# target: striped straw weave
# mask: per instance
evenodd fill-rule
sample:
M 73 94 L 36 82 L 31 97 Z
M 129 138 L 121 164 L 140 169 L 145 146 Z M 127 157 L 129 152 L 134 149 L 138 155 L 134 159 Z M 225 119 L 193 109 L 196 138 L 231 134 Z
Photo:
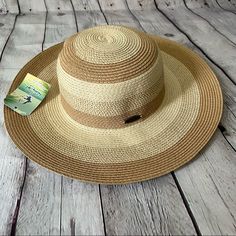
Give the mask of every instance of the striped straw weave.
M 87 126 L 102 128 L 120 128 L 135 123 L 127 122 L 129 120 L 141 118 L 139 121 L 145 119 L 157 109 L 161 103 L 164 96 L 164 88 L 163 65 L 160 51 L 157 46 L 156 42 L 146 34 L 127 27 L 119 26 L 99 26 L 85 30 L 78 34 L 71 37 L 66 41 L 57 61 L 57 74 L 61 97 L 61 102 L 66 112 L 76 121 Z
M 163 175 L 180 167 L 192 159 L 207 143 L 217 127 L 222 113 L 223 103 L 220 86 L 212 70 L 200 57 L 190 50 L 172 41 L 155 36 L 145 34 L 126 27 L 116 26 L 100 26 L 80 32 L 67 40 L 46 50 L 35 57 L 22 68 L 13 82 L 9 92 L 13 91 L 22 81 L 28 72 L 51 84 L 51 88 L 45 99 L 30 116 L 22 116 L 5 106 L 4 115 L 6 128 L 11 138 L 24 154 L 32 160 L 45 167 L 58 173 L 85 181 L 110 184 L 130 183 L 149 179 Z

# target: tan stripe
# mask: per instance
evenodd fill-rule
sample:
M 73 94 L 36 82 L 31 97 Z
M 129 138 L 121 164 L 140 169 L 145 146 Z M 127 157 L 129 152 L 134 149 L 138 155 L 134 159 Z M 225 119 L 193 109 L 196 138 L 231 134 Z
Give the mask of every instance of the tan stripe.
M 124 81 L 120 83 L 112 83 L 114 84 L 109 83 L 105 84 L 97 83 L 90 82 L 76 79 L 63 70 L 63 69 L 60 65 L 60 61 L 58 61 L 57 66 L 57 72 L 58 80 L 60 88 L 66 90 L 72 95 L 78 98 L 82 99 L 86 98 L 86 100 L 104 102 L 116 101 L 121 100 L 125 98 L 133 96 L 134 91 L 136 93 L 140 93 L 148 89 L 154 85 L 158 80 L 163 80 L 163 67 L 161 55 L 160 53 L 152 67 L 151 67 L 142 74 L 133 79 Z M 160 81 L 160 85 L 164 82 Z
M 139 32 L 138 34 L 141 40 L 141 47 L 133 57 L 122 61 L 117 63 L 113 63 L 108 65 L 104 64 L 96 64 L 87 62 L 82 60 L 74 53 L 75 51 L 74 42 L 77 35 L 70 38 L 64 43 L 63 49 L 59 55 L 60 63 L 62 67 L 67 73 L 76 78 L 79 78 L 80 80 L 91 81 L 98 83 L 111 83 L 123 81 L 134 78 L 142 74 L 150 68 L 155 62 L 158 55 L 158 48 L 153 40 L 148 37 L 145 33 Z
M 157 109 L 160 105 L 164 97 L 165 92 L 163 88 L 156 98 L 144 106 L 141 107 L 134 110 L 129 111 L 121 115 L 114 116 L 112 117 L 108 117 L 96 116 L 81 112 L 72 108 L 65 100 L 61 95 L 61 102 L 64 109 L 71 118 L 81 124 L 92 127 L 99 128 L 103 128 L 107 129 L 112 128 L 122 128 L 144 120 L 145 119 L 151 114 L 157 110 Z M 133 123 L 125 124 L 125 121 L 129 116 L 139 115 L 142 117 L 138 121 Z

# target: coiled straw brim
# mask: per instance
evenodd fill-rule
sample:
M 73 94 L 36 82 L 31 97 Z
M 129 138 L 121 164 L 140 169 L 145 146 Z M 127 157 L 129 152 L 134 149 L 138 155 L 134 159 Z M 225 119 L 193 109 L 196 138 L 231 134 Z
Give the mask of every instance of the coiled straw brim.
M 198 56 L 190 50 L 172 41 L 153 36 L 162 52 L 165 75 L 165 97 L 157 111 L 145 120 L 125 128 L 113 129 L 101 129 L 83 126 L 70 118 L 61 105 L 56 72 L 56 60 L 62 47 L 63 43 L 54 46 L 39 54 L 23 67 L 14 80 L 9 92 L 13 91 L 24 78 L 26 74 L 30 73 L 52 84 L 49 94 L 39 107 L 29 116 L 21 116 L 4 106 L 5 125 L 10 136 L 14 142 L 27 157 L 46 168 L 61 174 L 84 181 L 111 184 L 120 184 L 141 181 L 157 177 L 173 171 L 183 165 L 194 157 L 210 139 L 219 123 L 222 112 L 222 93 L 218 82 L 214 74 L 207 64 Z

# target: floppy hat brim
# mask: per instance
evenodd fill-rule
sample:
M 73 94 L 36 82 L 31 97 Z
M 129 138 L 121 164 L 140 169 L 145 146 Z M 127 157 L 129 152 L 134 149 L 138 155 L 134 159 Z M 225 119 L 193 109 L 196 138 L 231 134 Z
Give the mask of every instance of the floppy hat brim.
M 33 128 L 29 117 L 23 117 L 4 106 L 5 125 L 10 136 L 14 142 L 27 157 L 45 167 L 58 173 L 85 181 L 98 183 L 115 184 L 127 183 L 141 181 L 157 177 L 163 175 L 172 171 L 183 165 L 194 157 L 210 139 L 214 132 L 220 120 L 222 112 L 223 102 L 221 90 L 218 82 L 214 74 L 210 68 L 200 57 L 190 50 L 172 41 L 153 36 L 162 52 L 170 58 L 178 60 L 183 66 L 183 70 L 189 70 L 197 85 L 199 93 L 199 109 L 196 114 L 192 124 L 181 138 L 170 146 L 156 155 L 147 156 L 139 159 L 135 159 L 131 157 L 129 161 L 118 161 L 112 162 L 111 157 L 107 157 L 107 160 L 99 161 L 99 152 L 95 152 L 100 149 L 93 146 L 93 151 L 96 155 L 96 160 L 91 161 L 91 155 L 81 150 L 82 155 L 89 157 L 82 159 L 73 158 L 73 154 L 69 155 L 59 152 L 56 148 L 57 143 L 53 143 L 53 140 L 46 142 L 39 137 L 43 135 L 36 132 L 37 129 Z M 13 82 L 9 92 L 13 91 L 20 83 L 28 72 L 37 76 L 49 67 L 56 59 L 64 43 L 61 43 L 46 50 L 38 55 L 25 65 L 18 74 Z M 36 116 L 39 111 L 45 106 L 50 99 L 55 101 L 55 94 L 47 97 L 36 111 L 31 115 Z M 61 135 L 55 130 L 50 130 L 51 137 Z M 35 118 L 34 123 L 40 125 L 41 120 Z M 119 148 L 113 147 L 113 151 L 119 153 Z M 56 67 L 52 66 L 50 70 L 56 71 Z M 58 116 L 56 108 L 53 115 Z M 144 152 L 151 148 L 147 146 Z M 152 141 L 158 143 L 158 139 Z M 51 90 L 55 91 L 53 85 Z M 166 60 L 166 69 L 168 64 Z M 132 149 L 132 146 L 126 148 Z M 172 137 L 164 137 L 167 139 Z M 68 150 L 71 146 L 67 146 Z M 44 132 L 49 132 L 45 129 Z M 173 129 L 173 136 L 175 132 Z

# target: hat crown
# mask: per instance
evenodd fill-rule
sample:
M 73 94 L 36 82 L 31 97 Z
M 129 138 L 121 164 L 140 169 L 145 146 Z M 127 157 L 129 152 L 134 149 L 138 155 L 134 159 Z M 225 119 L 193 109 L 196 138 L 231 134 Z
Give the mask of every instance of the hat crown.
M 89 126 L 103 128 L 117 128 L 136 123 L 135 121 L 144 119 L 154 112 L 158 107 L 163 99 L 164 93 L 163 65 L 160 51 L 155 41 L 146 34 L 130 28 L 122 26 L 98 26 L 83 31 L 71 37 L 65 41 L 63 48 L 59 55 L 57 65 L 57 72 L 62 105 L 67 113 L 75 120 L 82 124 Z

